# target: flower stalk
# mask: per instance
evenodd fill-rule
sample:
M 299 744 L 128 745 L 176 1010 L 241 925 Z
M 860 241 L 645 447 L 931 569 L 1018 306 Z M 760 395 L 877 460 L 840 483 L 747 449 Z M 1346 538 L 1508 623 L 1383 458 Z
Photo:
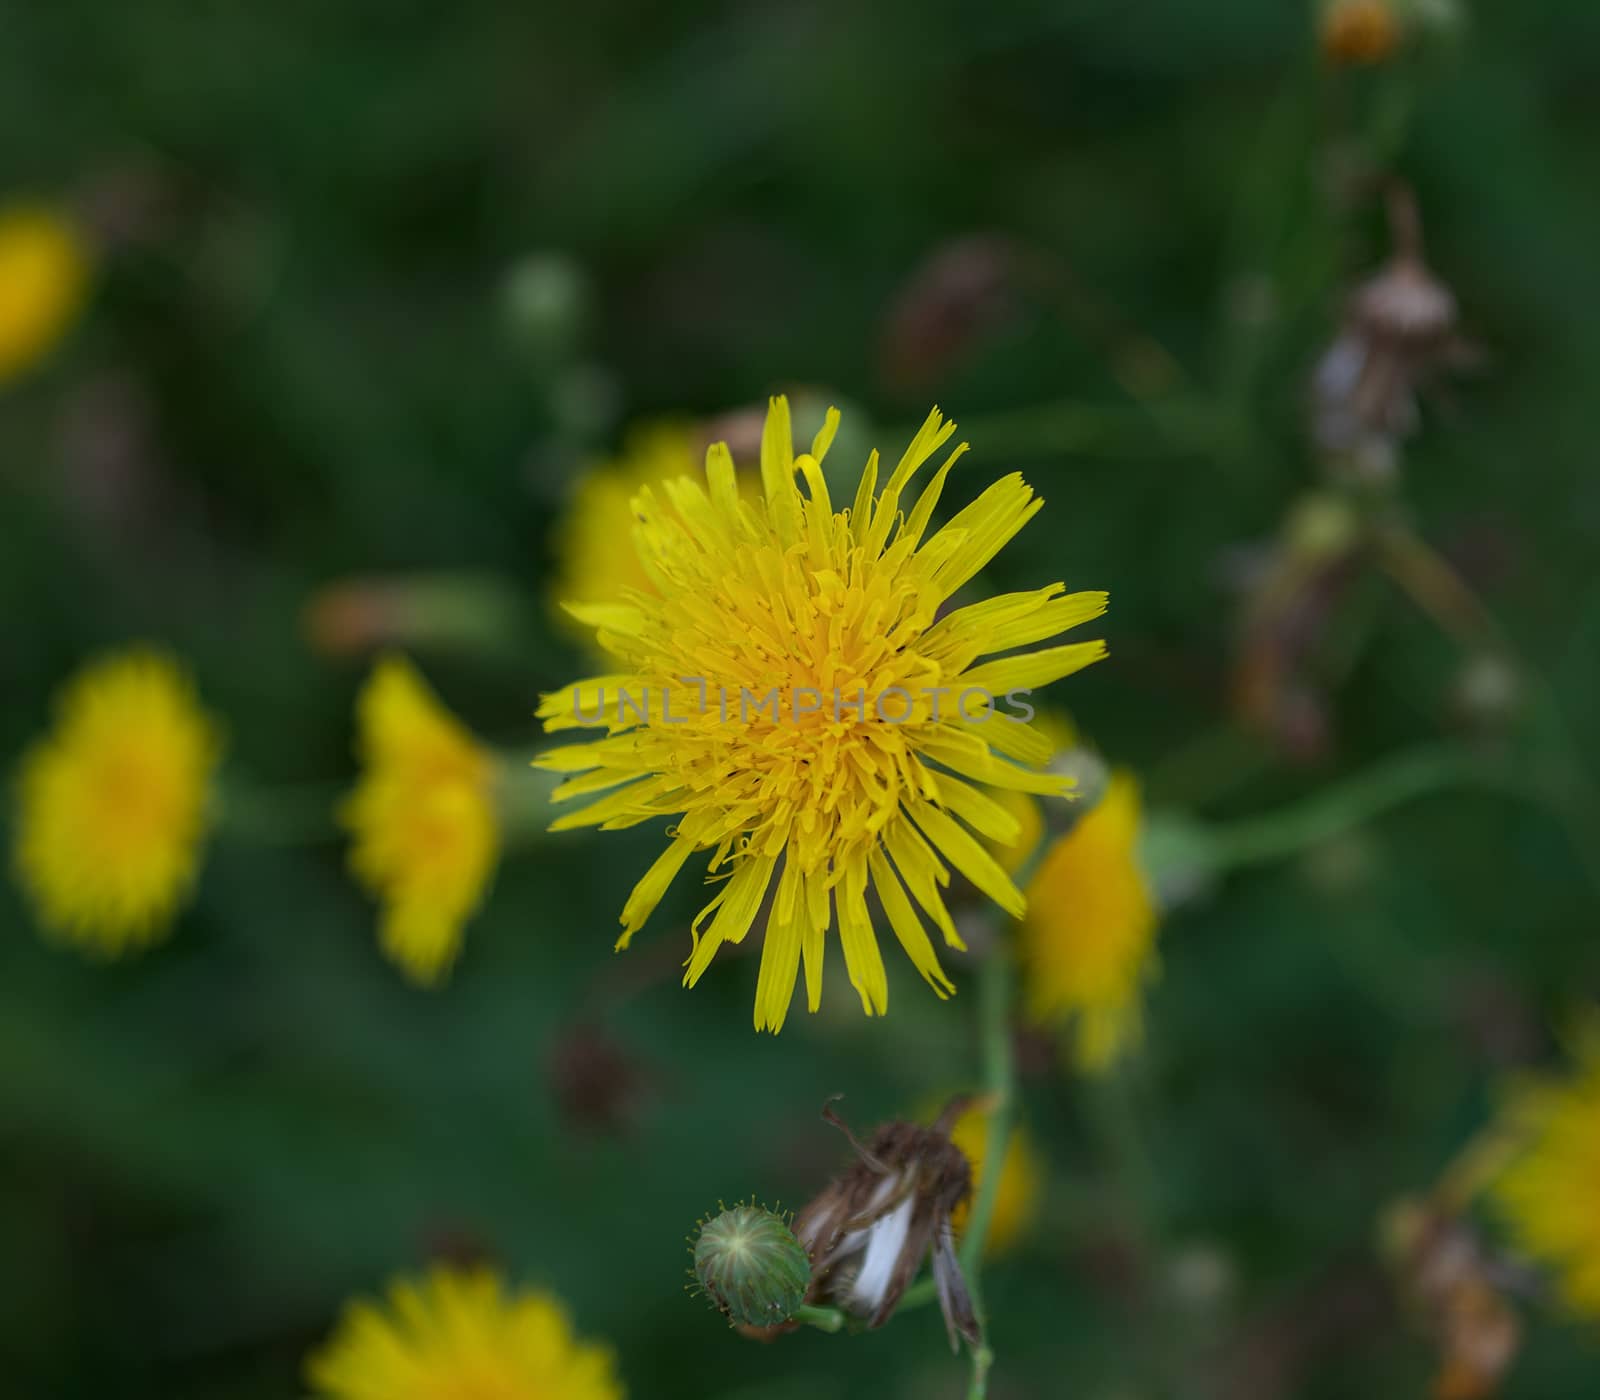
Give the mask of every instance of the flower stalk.
M 1261 816 L 1220 824 L 1210 829 L 1205 843 L 1207 864 L 1217 872 L 1289 858 L 1366 823 L 1400 805 L 1428 794 L 1458 787 L 1485 786 L 1503 789 L 1509 781 L 1477 758 L 1453 746 L 1427 747 L 1401 753 L 1342 783 L 1332 784 L 1301 801 Z
M 984 1161 L 992 1165 L 982 1176 L 962 1245 L 961 1260 L 981 1338 L 971 1350 L 972 1371 L 968 1400 L 983 1400 L 987 1393 L 987 1381 L 994 1357 L 989 1337 L 981 1274 L 984 1248 L 995 1208 L 1014 1121 L 1016 1067 L 1010 1020 L 1014 989 L 1014 967 L 1009 945 L 998 943 L 980 965 L 978 985 L 980 1052 L 989 1107 Z
M 843 1329 L 846 1321 L 845 1315 L 839 1309 L 815 1305 L 803 1304 L 794 1312 L 793 1321 L 809 1325 L 823 1332 L 831 1334 L 836 1333 Z

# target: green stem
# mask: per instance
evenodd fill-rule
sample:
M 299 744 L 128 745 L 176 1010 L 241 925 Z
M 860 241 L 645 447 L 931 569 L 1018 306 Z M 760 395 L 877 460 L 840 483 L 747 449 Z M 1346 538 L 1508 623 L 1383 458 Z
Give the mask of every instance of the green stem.
M 844 1327 L 846 1319 L 843 1313 L 838 1309 L 802 1304 L 794 1315 L 793 1320 L 816 1328 L 827 1333 L 837 1333 Z
M 972 1361 L 972 1375 L 967 1400 L 986 1400 L 988 1376 L 994 1360 L 993 1354 L 986 1342 L 973 1352 Z
M 531 767 L 531 754 L 522 751 L 505 750 L 500 752 L 501 766 L 497 792 L 497 805 L 507 846 L 520 848 L 541 845 L 547 838 L 551 821 L 558 813 L 551 799 L 551 793 L 562 780 L 562 775 Z
M 1086 1118 L 1096 1138 L 1098 1155 L 1110 1172 L 1111 1200 L 1119 1204 L 1126 1237 L 1142 1285 L 1154 1284 L 1165 1253 L 1166 1207 L 1164 1182 L 1147 1133 L 1148 1116 L 1141 1101 L 1138 1060 L 1127 1057 L 1084 1082 Z M 1135 1347 L 1131 1382 L 1153 1394 L 1181 1395 L 1187 1373 L 1172 1309 L 1160 1287 L 1141 1286 L 1139 1313 L 1128 1322 Z
M 1131 1211 L 1135 1240 L 1142 1252 L 1150 1252 L 1159 1233 L 1160 1178 L 1144 1135 L 1142 1117 L 1134 1096 L 1133 1067 L 1126 1058 L 1090 1081 L 1091 1117 Z
M 1366 772 L 1267 815 L 1218 825 L 1206 832 L 1207 859 L 1220 870 L 1284 859 L 1364 824 L 1392 808 L 1429 793 L 1462 786 L 1509 787 L 1510 781 L 1477 759 L 1453 747 L 1438 746 L 1415 750 L 1381 762 Z
M 983 1251 L 998 1197 L 1003 1165 L 1010 1140 L 1015 1106 L 1015 1063 L 1010 1021 L 1013 987 L 1013 968 L 1009 946 L 997 942 L 980 966 L 978 991 L 980 1036 L 985 1088 L 990 1101 L 984 1153 L 984 1171 L 962 1245 L 961 1264 L 980 1332 L 980 1342 L 972 1351 L 972 1377 L 968 1400 L 984 1400 L 993 1356 L 989 1343 L 981 1274 Z

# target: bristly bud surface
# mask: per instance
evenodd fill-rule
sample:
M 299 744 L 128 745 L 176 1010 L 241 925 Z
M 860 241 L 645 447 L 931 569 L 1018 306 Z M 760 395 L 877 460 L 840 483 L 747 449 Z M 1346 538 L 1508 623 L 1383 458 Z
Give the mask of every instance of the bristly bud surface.
M 789 1321 L 803 1302 L 811 1279 L 810 1259 L 781 1217 L 752 1203 L 726 1209 L 703 1225 L 694 1246 L 694 1271 L 703 1290 L 732 1322 L 755 1326 L 775 1326 Z

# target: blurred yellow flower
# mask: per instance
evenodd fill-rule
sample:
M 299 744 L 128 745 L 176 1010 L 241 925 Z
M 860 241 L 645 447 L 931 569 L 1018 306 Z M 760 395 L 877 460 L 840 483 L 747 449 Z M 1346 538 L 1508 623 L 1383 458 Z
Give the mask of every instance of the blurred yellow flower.
M 956 446 L 908 510 L 902 500 L 916 473 L 955 432 L 934 409 L 880 490 L 876 452 L 869 456 L 849 511 L 834 511 L 821 465 L 840 420 L 831 409 L 809 452 L 795 455 L 787 400 L 771 400 L 761 446 L 762 500 L 740 500 L 732 455 L 724 443 L 708 449 L 703 483 L 682 476 L 633 497 L 633 542 L 654 589 L 571 609 L 617 662 L 616 669 L 545 696 L 538 712 L 548 732 L 596 726 L 608 737 L 545 751 L 536 765 L 572 775 L 552 796 L 598 798 L 551 829 L 626 826 L 670 816 L 671 842 L 624 902 L 620 948 L 645 921 L 693 851 L 707 851 L 721 888 L 694 922 L 685 985 L 697 982 L 722 944 L 743 942 L 771 890 L 753 1018 L 758 1030 L 782 1028 L 803 962 L 810 1009 L 820 1006 L 825 937 L 836 907 L 846 969 L 868 1015 L 886 1012 L 889 986 L 866 897 L 871 887 L 908 957 L 941 997 L 953 992 L 913 901 L 953 948 L 963 946 L 939 891 L 953 866 L 1016 918 L 1024 912 L 1023 894 L 977 838 L 1014 842 L 1018 823 L 981 790 L 985 786 L 1064 796 L 1071 780 L 1035 770 L 1051 756 L 1045 736 L 997 707 L 1001 698 L 1073 674 L 1106 654 L 1100 640 L 980 660 L 1052 638 L 1104 612 L 1105 593 L 1066 594 L 1060 583 L 939 613 L 1042 506 L 1018 473 L 1000 479 L 940 529 L 928 532 L 948 472 L 967 445 Z
M 0 208 L 0 385 L 19 375 L 51 350 L 74 320 L 84 299 L 91 265 L 88 250 L 75 226 L 61 212 L 47 205 L 14 204 Z
M 1044 812 L 1038 800 L 1027 793 L 995 789 L 990 794 L 1018 823 L 1018 836 L 1011 842 L 984 841 L 1008 875 L 1015 876 L 1035 853 L 1046 832 Z M 1078 744 L 1077 733 L 1070 719 L 1061 711 L 1041 708 L 1036 714 L 1032 725 L 1050 742 L 1053 758 Z
M 1578 1046 L 1576 1071 L 1564 1078 L 1537 1078 L 1516 1085 L 1509 1097 L 1503 1117 L 1506 1134 L 1518 1146 L 1512 1162 L 1494 1184 L 1493 1194 L 1521 1249 L 1557 1273 L 1562 1296 L 1574 1313 L 1600 1320 L 1600 1024 L 1588 1027 Z
M 984 841 L 1008 876 L 1015 877 L 1035 852 L 1046 833 L 1045 815 L 1039 801 L 1028 793 L 1000 789 L 991 791 L 989 795 L 1017 824 L 1017 836 L 1013 841 Z
M 568 602 L 601 603 L 618 601 L 628 589 L 656 591 L 629 538 L 633 522 L 632 499 L 645 486 L 659 487 L 669 479 L 696 474 L 703 460 L 704 446 L 688 423 L 659 422 L 640 425 L 627 436 L 621 456 L 592 466 L 575 483 L 569 507 L 555 537 L 559 564 L 551 599 L 565 628 L 586 643 L 594 641 L 594 629 L 579 622 L 562 606 Z
M 576 1338 L 564 1307 L 549 1294 L 524 1290 L 508 1293 L 500 1276 L 490 1270 L 437 1267 L 421 1278 L 392 1283 L 386 1301 L 357 1300 L 348 1305 L 332 1338 L 307 1360 L 306 1376 L 318 1400 L 621 1400 L 625 1393 L 608 1349 Z
M 1043 1177 L 1040 1158 L 1025 1130 L 1019 1126 L 1013 1130 L 1005 1156 L 984 1252 L 993 1255 L 1005 1251 L 1023 1235 L 1036 1218 Z M 972 1202 L 980 1190 L 984 1176 L 989 1115 L 977 1107 L 966 1110 L 954 1126 L 950 1139 L 967 1156 L 972 1168 L 972 1197 L 952 1214 L 952 1223 L 958 1235 L 964 1233 Z
M 380 945 L 413 981 L 431 985 L 447 974 L 459 949 L 465 923 L 479 907 L 496 865 L 502 837 L 495 799 L 497 761 L 443 706 L 408 660 L 394 656 L 380 661 L 357 700 L 357 748 L 364 772 L 339 817 L 353 837 L 349 864 L 356 877 L 381 903 Z
M 221 751 L 217 731 L 200 707 L 190 681 L 168 657 L 135 648 L 89 665 L 68 682 L 58 697 L 54 728 L 30 748 L 21 761 L 14 854 L 17 875 L 44 929 L 103 955 L 117 956 L 162 938 L 195 880 L 207 824 L 212 778 Z
M 1076 1021 L 1075 1052 L 1079 1065 L 1089 1071 L 1104 1070 L 1141 1035 L 1143 983 L 1154 969 L 1157 911 L 1136 854 L 1142 813 L 1137 786 L 1130 774 L 1114 772 L 1102 798 L 1047 852 L 1028 891 L 1029 909 L 1019 931 L 1019 951 L 1030 1013 L 1041 1022 L 1073 1017 Z

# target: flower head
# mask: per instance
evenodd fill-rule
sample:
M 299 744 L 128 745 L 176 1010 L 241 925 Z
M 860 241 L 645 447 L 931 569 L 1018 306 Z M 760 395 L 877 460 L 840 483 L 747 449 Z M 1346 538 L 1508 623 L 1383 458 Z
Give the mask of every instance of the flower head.
M 1142 986 L 1153 966 L 1157 911 L 1136 853 L 1142 813 L 1136 783 L 1129 774 L 1114 773 L 1101 800 L 1047 852 L 1029 889 L 1030 908 L 1020 930 L 1019 948 L 1030 1009 L 1038 1021 L 1076 1016 L 1076 1056 L 1086 1070 L 1104 1069 L 1140 1034 Z
M 380 939 L 384 951 L 417 983 L 433 983 L 447 973 L 459 949 L 464 925 L 479 906 L 495 868 L 500 846 L 500 821 L 495 802 L 496 760 L 443 706 L 409 662 L 395 656 L 379 662 L 357 701 L 358 751 L 365 771 L 339 816 L 354 838 L 349 858 L 353 873 L 383 905 Z
M 90 257 L 78 230 L 62 213 L 46 205 L 17 204 L 0 208 L 0 385 L 14 378 L 49 352 L 71 324 L 84 298 L 89 276 Z
M 1043 1175 L 1037 1151 L 1026 1133 L 1020 1127 L 1012 1132 L 1003 1160 L 1001 1175 L 984 1245 L 986 1253 L 1001 1253 L 1014 1244 L 1033 1223 L 1038 1207 Z M 986 1163 L 989 1114 L 978 1104 L 963 1110 L 951 1130 L 950 1139 L 969 1161 L 974 1195 L 981 1189 Z M 964 1234 L 969 1211 L 966 1202 L 952 1214 L 952 1225 L 958 1237 Z
M 81 671 L 58 695 L 55 726 L 26 753 L 21 763 L 14 854 L 17 875 L 44 928 L 82 946 L 113 957 L 160 939 L 194 883 L 206 828 L 212 777 L 221 750 L 216 729 L 200 707 L 191 683 L 170 658 L 137 648 L 100 660 Z
M 704 849 L 721 888 L 695 922 L 685 984 L 694 985 L 722 944 L 742 942 L 770 893 L 755 1008 L 756 1028 L 781 1028 L 803 962 L 810 1009 L 820 1005 L 824 942 L 836 909 L 846 969 L 868 1015 L 887 1010 L 887 979 L 866 898 L 870 887 L 910 960 L 941 996 L 952 991 L 921 919 L 930 919 L 951 947 L 963 947 L 940 893 L 952 867 L 1015 917 L 1024 911 L 1023 895 L 979 839 L 1015 840 L 1018 822 L 982 790 L 983 786 L 1064 796 L 1071 780 L 1035 771 L 1051 754 L 1046 737 L 996 706 L 997 698 L 1062 678 L 1105 655 L 1098 641 L 1002 656 L 1059 634 L 1104 612 L 1104 593 L 1066 594 L 1061 584 L 996 597 L 939 615 L 940 608 L 990 561 L 1042 504 L 1018 474 L 1002 478 L 936 532 L 929 527 L 950 468 L 966 447 L 955 447 L 913 503 L 906 497 L 915 474 L 954 433 L 935 409 L 881 487 L 876 452 L 868 459 L 850 509 L 835 512 L 820 465 L 839 423 L 831 410 L 809 453 L 794 455 L 787 401 L 772 400 L 761 447 L 763 498 L 742 501 L 726 445 L 708 449 L 704 485 L 685 476 L 634 496 L 634 546 L 653 588 L 625 590 L 619 600 L 571 607 L 617 662 L 614 672 L 544 697 L 539 711 L 548 731 L 604 726 L 607 738 L 546 751 L 538 765 L 577 775 L 556 790 L 555 799 L 605 794 L 552 827 L 620 827 L 669 816 L 671 842 L 624 903 L 620 948 L 644 922 L 691 854 Z
M 579 622 L 563 605 L 570 603 L 604 603 L 617 601 L 628 590 L 655 591 L 653 582 L 627 538 L 633 521 L 631 501 L 640 490 L 696 473 L 704 445 L 687 423 L 657 422 L 637 426 L 626 439 L 621 456 L 595 465 L 577 479 L 566 516 L 556 534 L 559 567 L 552 599 L 564 624 L 584 641 L 593 641 L 594 629 Z
M 1515 1159 L 1494 1184 L 1494 1196 L 1521 1249 L 1557 1272 L 1564 1300 L 1577 1314 L 1600 1320 L 1600 1147 L 1600 1025 L 1589 1026 L 1578 1048 L 1576 1072 L 1565 1078 L 1538 1078 L 1516 1085 L 1508 1100 L 1504 1116 L 1507 1134 L 1520 1145 Z
M 789 1321 L 803 1302 L 810 1282 L 810 1260 L 782 1217 L 753 1204 L 724 1209 L 701 1226 L 694 1248 L 694 1270 L 700 1285 L 718 1308 L 736 1323 L 754 1327 L 774 1326 Z
M 551 1295 L 524 1290 L 508 1293 L 500 1276 L 485 1269 L 461 1270 L 439 1267 L 420 1279 L 395 1281 L 385 1302 L 358 1300 L 349 1305 L 332 1338 L 306 1362 L 307 1380 L 320 1400 L 517 1400 L 619 1400 L 625 1395 L 608 1349 L 576 1339 L 564 1308 Z
M 966 1205 L 971 1193 L 971 1172 L 967 1157 L 951 1141 L 949 1128 L 970 1101 L 956 1098 L 929 1128 L 899 1121 L 883 1124 L 864 1146 L 828 1105 L 823 1117 L 845 1132 L 858 1159 L 797 1215 L 793 1232 L 812 1259 L 812 1296 L 827 1301 L 876 1328 L 887 1322 L 927 1256 L 931 1256 L 933 1274 L 952 1349 L 960 1335 L 976 1346 L 980 1332 L 953 1241 L 952 1215 Z

